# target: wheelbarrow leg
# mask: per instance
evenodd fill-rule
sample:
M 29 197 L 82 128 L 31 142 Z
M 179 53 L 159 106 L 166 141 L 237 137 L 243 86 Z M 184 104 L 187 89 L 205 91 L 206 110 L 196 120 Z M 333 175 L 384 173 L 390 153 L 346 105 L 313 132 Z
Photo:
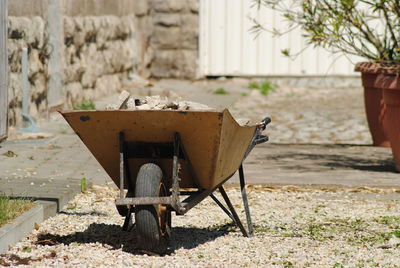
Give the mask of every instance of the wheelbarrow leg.
M 214 194 L 211 194 L 210 196 L 214 201 L 232 220 L 233 221 L 235 222 L 235 220 L 232 215 L 226 207 L 216 198 Z
M 221 187 L 220 185 L 219 190 L 226 203 L 228 207 L 231 212 L 237 226 L 238 226 L 245 237 L 249 237 L 249 235 L 245 228 L 244 227 L 233 206 L 222 185 Z
M 122 229 L 124 231 L 131 231 L 135 224 L 131 224 L 132 218 L 133 208 L 131 205 L 128 210 L 127 215 L 125 217 L 124 223 Z
M 249 236 L 252 236 L 254 231 L 253 225 L 252 223 L 250 211 L 248 203 L 247 195 L 246 191 L 243 167 L 243 165 L 240 165 L 239 170 L 239 175 L 241 191 L 243 201 L 248 227 Z

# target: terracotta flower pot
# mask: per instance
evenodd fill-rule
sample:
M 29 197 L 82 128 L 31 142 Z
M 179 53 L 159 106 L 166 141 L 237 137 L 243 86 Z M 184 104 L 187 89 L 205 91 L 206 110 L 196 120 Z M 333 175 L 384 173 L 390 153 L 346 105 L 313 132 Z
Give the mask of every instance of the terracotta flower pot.
M 380 72 L 380 68 L 377 68 L 377 64 L 368 62 L 362 62 L 357 64 L 355 70 L 362 73 L 362 82 L 364 89 L 364 100 L 367 120 L 369 128 L 372 138 L 374 146 L 390 147 L 390 143 L 385 130 L 384 125 L 384 121 L 386 110 L 386 106 L 383 100 L 382 88 L 377 87 L 376 82 L 377 77 Z
M 386 111 L 386 115 L 384 121 L 384 126 L 387 131 L 388 137 L 390 141 L 392 150 L 396 165 L 396 169 L 400 172 L 400 74 L 381 74 L 377 76 L 376 82 L 377 86 L 383 88 L 383 100 L 387 107 Z

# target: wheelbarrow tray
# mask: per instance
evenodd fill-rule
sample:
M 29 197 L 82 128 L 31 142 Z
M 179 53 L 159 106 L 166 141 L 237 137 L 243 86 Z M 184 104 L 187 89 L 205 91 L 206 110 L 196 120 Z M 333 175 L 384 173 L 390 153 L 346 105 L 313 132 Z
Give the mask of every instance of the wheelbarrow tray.
M 187 111 L 165 110 L 120 110 L 70 111 L 60 112 L 66 120 L 118 187 L 120 182 L 119 133 L 123 132 L 126 141 L 141 143 L 173 143 L 174 133 L 180 133 L 181 141 L 188 157 L 185 161 L 181 160 L 181 169 L 179 175 L 181 188 L 188 188 L 213 189 L 222 182 L 234 174 L 241 164 L 256 132 L 257 126 L 240 126 L 227 109 L 220 111 Z M 131 172 L 131 181 L 135 179 L 141 165 L 148 162 L 157 162 L 169 177 L 171 173 L 171 159 L 138 158 L 129 160 L 129 168 Z M 194 176 L 189 171 L 189 167 L 193 169 Z

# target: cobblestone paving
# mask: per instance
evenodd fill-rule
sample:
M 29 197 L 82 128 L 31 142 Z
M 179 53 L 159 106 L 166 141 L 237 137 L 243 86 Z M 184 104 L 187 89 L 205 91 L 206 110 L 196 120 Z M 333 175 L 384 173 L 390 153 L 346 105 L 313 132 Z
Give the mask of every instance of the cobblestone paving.
M 330 89 L 325 89 L 279 88 L 267 96 L 262 95 L 256 90 L 251 91 L 250 95 L 240 100 L 232 107 L 231 111 L 238 117 L 247 117 L 255 121 L 267 115 L 273 119 L 268 131 L 272 143 L 313 143 L 358 144 L 372 144 L 364 112 L 363 93 L 362 88 Z

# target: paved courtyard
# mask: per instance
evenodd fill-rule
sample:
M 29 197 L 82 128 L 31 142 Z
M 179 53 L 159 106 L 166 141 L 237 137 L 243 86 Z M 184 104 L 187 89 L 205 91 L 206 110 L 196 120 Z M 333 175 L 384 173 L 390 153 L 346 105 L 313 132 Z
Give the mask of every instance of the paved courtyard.
M 130 92 L 139 95 L 152 93 L 183 98 L 208 104 L 217 108 L 228 107 L 236 118 L 248 118 L 255 123 L 267 115 L 273 119 L 266 131 L 270 141 L 255 148 L 244 163 L 250 202 L 257 232 L 252 240 L 241 237 L 240 233 L 211 201 L 207 199 L 185 217 L 174 217 L 173 239 L 168 254 L 163 258 L 144 255 L 135 250 L 135 234 L 121 231 L 122 217 L 117 215 L 113 201 L 117 193 L 112 181 L 59 114 L 52 114 L 49 121 L 38 121 L 47 139 L 19 140 L 18 132 L 12 131 L 9 141 L 0 144 L 0 190 L 10 194 L 56 200 L 62 213 L 44 222 L 25 239 L 0 258 L 3 265 L 60 266 L 70 267 L 82 265 L 94 266 L 167 266 L 172 263 L 185 267 L 227 267 L 267 266 L 272 267 L 393 267 L 400 262 L 396 253 L 399 243 L 398 227 L 399 222 L 398 207 L 400 196 L 400 174 L 395 172 L 390 148 L 372 147 L 364 114 L 361 88 L 312 89 L 281 87 L 266 96 L 255 90 L 248 90 L 248 80 L 238 79 L 221 81 L 187 81 L 165 80 L 154 82 L 152 86 L 135 86 Z M 238 179 L 236 174 L 229 182 L 229 191 L 237 208 L 241 207 L 237 185 Z M 87 193 L 71 198 L 79 192 L 82 177 L 94 186 Z M 96 101 L 96 107 L 100 109 L 117 100 L 118 94 Z M 222 88 L 229 93 L 224 95 L 212 93 Z

